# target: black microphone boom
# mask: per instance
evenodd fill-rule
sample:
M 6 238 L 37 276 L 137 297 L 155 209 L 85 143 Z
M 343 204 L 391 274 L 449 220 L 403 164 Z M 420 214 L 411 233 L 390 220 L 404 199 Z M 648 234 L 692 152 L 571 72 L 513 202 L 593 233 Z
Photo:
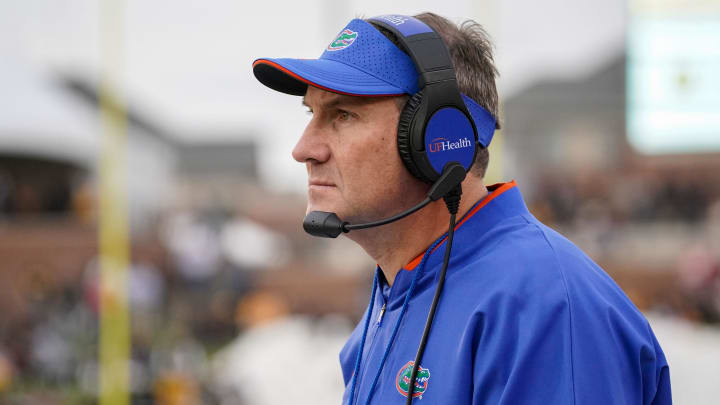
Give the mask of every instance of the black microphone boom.
M 303 222 L 303 229 L 309 234 L 317 237 L 336 238 L 340 233 L 344 231 L 343 227 L 344 223 L 340 219 L 335 213 L 319 211 L 313 211 L 307 214 Z
M 401 219 L 419 210 L 427 205 L 431 202 L 440 199 L 460 184 L 464 179 L 466 175 L 465 169 L 458 163 L 454 162 L 450 162 L 445 167 L 442 174 L 432 186 L 429 191 L 426 198 L 418 204 L 407 210 L 388 218 L 368 223 L 358 224 L 352 224 L 343 221 L 334 213 L 319 211 L 313 211 L 307 214 L 303 222 L 303 228 L 308 234 L 318 237 L 335 238 L 342 233 L 346 233 L 355 229 L 364 229 L 384 225 Z
M 303 228 L 309 235 L 320 237 L 335 238 L 342 233 L 346 233 L 352 230 L 369 228 L 379 226 L 399 220 L 413 213 L 427 205 L 432 201 L 428 196 L 422 202 L 415 206 L 394 216 L 374 222 L 351 225 L 347 222 L 343 222 L 335 213 L 320 211 L 313 211 L 307 214 L 303 222 Z
M 353 225 L 348 223 L 343 223 L 343 231 L 346 232 L 357 229 L 364 229 L 384 225 L 401 219 L 415 212 L 424 207 L 432 201 L 428 196 L 422 202 L 411 208 L 407 210 L 389 218 L 368 223 L 361 224 L 357 224 Z

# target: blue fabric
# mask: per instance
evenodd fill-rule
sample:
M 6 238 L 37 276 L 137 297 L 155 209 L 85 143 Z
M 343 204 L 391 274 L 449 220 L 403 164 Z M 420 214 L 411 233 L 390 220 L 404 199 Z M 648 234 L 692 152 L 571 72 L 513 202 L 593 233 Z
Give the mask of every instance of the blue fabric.
M 494 135 L 496 127 L 496 122 L 493 116 L 486 110 L 469 97 L 462 93 L 461 95 L 476 126 L 478 134 L 478 142 L 486 148 L 488 147 Z
M 358 95 L 390 95 L 413 94 L 418 91 L 417 71 L 411 58 L 396 46 L 370 24 L 360 19 L 353 19 L 340 33 L 348 31 L 358 34 L 351 43 L 342 49 L 331 50 L 329 45 L 318 59 L 263 58 L 255 61 L 272 61 L 314 84 L 342 93 Z
M 380 15 L 382 16 L 373 17 L 372 20 L 382 21 L 388 24 L 392 24 L 404 37 L 409 37 L 414 35 L 432 32 L 432 29 L 423 22 L 411 16 L 399 15 Z
M 413 295 L 417 279 L 420 274 L 422 274 L 421 271 L 414 275 L 411 281 L 406 295 L 401 308 L 391 335 L 380 361 L 376 372 L 369 389 L 369 394 L 365 401 L 365 405 L 369 404 L 383 370 L 383 367 L 391 350 L 392 344 L 399 331 L 403 317 L 406 312 L 409 302 Z M 419 266 L 419 269 L 423 269 L 429 256 L 426 252 Z M 362 358 L 362 351 L 357 357 L 357 361 L 360 362 Z M 436 241 L 430 248 L 431 251 L 440 241 Z M 366 335 L 368 330 L 367 326 L 362 334 Z M 382 320 L 379 316 L 378 324 L 380 324 Z M 371 297 L 371 304 L 374 300 Z M 378 275 L 376 271 L 376 280 Z
M 457 229 L 444 292 L 436 316 L 421 366 L 429 370 L 430 378 L 421 399 L 413 399 L 419 404 L 489 404 L 662 405 L 671 404 L 669 370 L 663 353 L 646 320 L 614 282 L 594 263 L 567 239 L 542 224 L 529 213 L 517 188 L 513 187 L 495 197 Z M 389 288 L 381 270 L 377 269 L 378 283 L 373 303 L 363 317 L 371 320 L 361 360 L 355 403 L 365 403 L 372 380 L 388 347 L 389 353 L 372 396 L 371 404 L 404 404 L 405 398 L 397 387 L 400 370 L 415 356 L 442 262 L 444 242 L 428 256 L 424 269 L 417 277 L 415 289 L 394 342 L 389 345 L 392 330 L 399 317 L 407 291 L 416 271 L 400 271 Z M 341 352 L 340 358 L 345 384 L 350 383 L 362 333 L 363 319 Z M 381 322 L 375 322 L 384 303 L 387 308 Z M 348 404 L 347 391 L 342 404 Z
M 353 377 L 357 375 L 360 368 L 362 355 L 362 349 L 366 340 L 367 332 L 369 328 L 369 323 L 370 319 L 366 316 L 364 324 L 363 332 L 361 336 L 359 345 L 360 351 L 356 357 L 355 365 L 353 369 Z M 375 299 L 375 295 L 377 290 L 378 284 L 378 276 L 376 272 L 373 282 L 372 292 L 368 309 L 366 312 L 372 311 L 372 307 Z M 353 378 L 350 388 L 349 398 L 348 402 L 353 403 L 354 395 L 356 391 L 355 388 L 357 383 L 357 379 Z
M 434 113 L 426 125 L 424 137 L 426 155 L 429 163 L 438 174 L 442 173 L 446 165 L 451 162 L 458 162 L 468 171 L 474 162 L 476 147 L 473 130 L 471 123 L 461 111 L 455 108 L 442 108 Z

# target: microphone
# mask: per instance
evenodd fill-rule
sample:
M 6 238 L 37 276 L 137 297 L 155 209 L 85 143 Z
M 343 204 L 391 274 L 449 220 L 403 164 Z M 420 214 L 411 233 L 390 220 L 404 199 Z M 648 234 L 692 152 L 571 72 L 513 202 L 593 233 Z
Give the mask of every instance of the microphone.
M 342 233 L 347 233 L 351 230 L 358 229 L 364 229 L 383 225 L 397 221 L 421 209 L 430 203 L 443 197 L 458 186 L 466 178 L 466 172 L 463 166 L 457 162 L 450 162 L 444 166 L 441 176 L 435 182 L 430 189 L 425 199 L 418 204 L 405 211 L 385 219 L 367 223 L 357 224 L 350 224 L 349 222 L 343 221 L 334 213 L 321 211 L 313 211 L 307 214 L 303 222 L 303 228 L 308 234 L 318 237 L 335 238 Z

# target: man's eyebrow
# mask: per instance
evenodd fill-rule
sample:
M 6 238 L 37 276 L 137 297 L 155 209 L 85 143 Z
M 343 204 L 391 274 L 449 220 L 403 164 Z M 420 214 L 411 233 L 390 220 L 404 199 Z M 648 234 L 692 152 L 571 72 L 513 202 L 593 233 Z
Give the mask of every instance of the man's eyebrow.
M 328 109 L 343 105 L 354 106 L 359 106 L 367 104 L 372 102 L 374 100 L 372 98 L 360 97 L 356 97 L 339 95 L 333 98 L 329 101 L 321 104 L 321 106 Z M 301 103 L 304 107 L 312 108 L 303 97 Z

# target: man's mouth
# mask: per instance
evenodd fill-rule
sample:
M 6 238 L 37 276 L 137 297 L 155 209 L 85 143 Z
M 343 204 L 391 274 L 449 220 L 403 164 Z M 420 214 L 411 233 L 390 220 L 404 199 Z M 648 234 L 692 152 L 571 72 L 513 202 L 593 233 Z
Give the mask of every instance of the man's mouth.
M 318 187 L 335 187 L 335 184 L 331 182 L 327 181 L 319 180 L 311 180 L 308 182 L 308 186 L 311 187 L 315 186 Z

